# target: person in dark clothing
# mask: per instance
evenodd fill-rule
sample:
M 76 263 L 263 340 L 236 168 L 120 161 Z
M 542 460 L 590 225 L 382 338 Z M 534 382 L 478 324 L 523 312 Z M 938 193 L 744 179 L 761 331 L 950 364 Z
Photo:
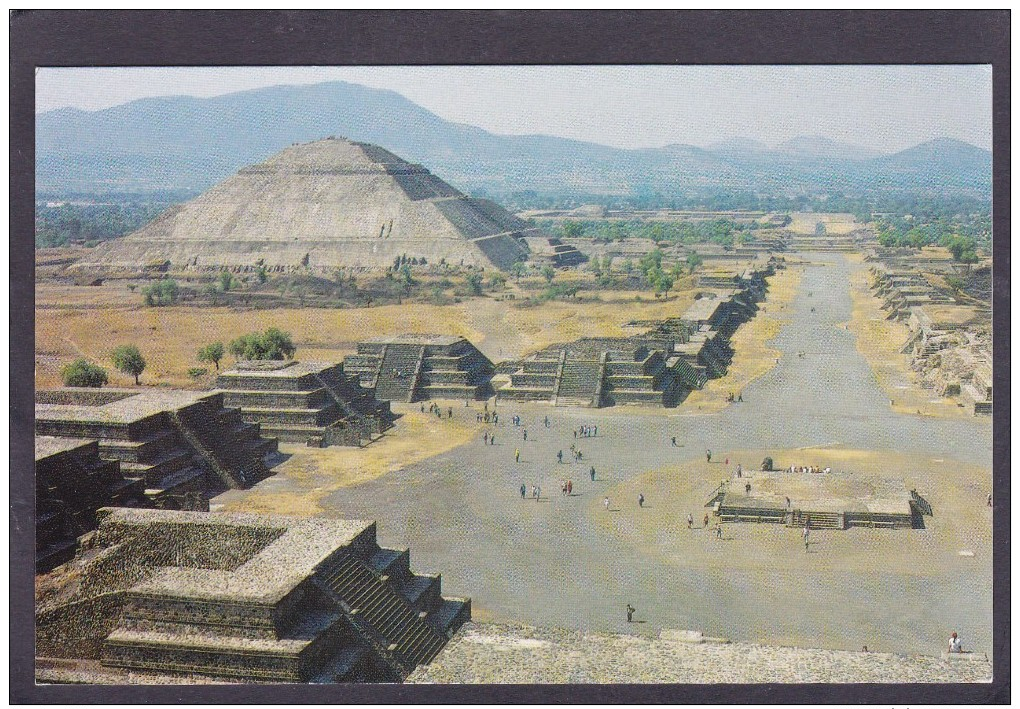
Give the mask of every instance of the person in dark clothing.
M 628 603 L 626 607 L 627 618 L 627 622 L 633 622 L 633 615 L 637 610 Z

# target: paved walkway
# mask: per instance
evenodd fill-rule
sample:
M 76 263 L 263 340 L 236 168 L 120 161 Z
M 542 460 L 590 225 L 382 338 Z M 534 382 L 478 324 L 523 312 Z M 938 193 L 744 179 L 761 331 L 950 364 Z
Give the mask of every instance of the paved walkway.
M 417 572 L 442 572 L 444 593 L 473 596 L 475 618 L 590 630 L 656 634 L 660 628 L 695 628 L 736 640 L 858 650 L 863 643 L 879 651 L 936 653 L 950 630 L 962 631 L 972 648 L 991 651 L 991 563 L 974 564 L 972 573 L 878 563 L 871 574 L 843 572 L 839 560 L 818 555 L 807 568 L 784 562 L 785 542 L 755 541 L 760 566 L 732 569 L 708 547 L 696 560 L 670 562 L 627 543 L 603 522 L 601 500 L 608 490 L 648 471 L 703 457 L 706 447 L 716 451 L 821 446 L 895 451 L 991 466 L 991 428 L 987 420 L 944 420 L 894 414 L 843 323 L 850 319 L 849 264 L 838 254 L 809 254 L 818 265 L 806 266 L 797 298 L 781 315 L 789 318 L 773 345 L 782 352 L 780 364 L 743 391 L 744 401 L 713 415 L 698 415 L 683 408 L 653 412 L 618 407 L 596 410 L 503 404 L 494 447 L 475 442 L 362 485 L 344 489 L 325 499 L 324 506 L 348 517 L 377 519 L 381 543 L 410 547 Z M 556 463 L 558 449 L 568 461 L 573 430 L 582 424 L 599 425 L 598 438 L 578 440 L 585 459 L 579 464 Z M 616 530 L 627 531 L 636 503 L 612 500 Z M 647 623 L 627 625 L 621 609 L 630 601 L 640 608 Z M 520 484 L 542 486 L 542 502 L 519 500 Z M 508 421 L 517 412 L 530 433 L 526 444 Z M 649 499 L 649 505 L 677 505 L 677 516 L 686 515 L 688 502 Z M 561 497 L 558 483 L 569 476 L 574 482 L 574 497 Z M 599 472 L 595 484 L 586 475 L 591 462 Z M 668 445 L 673 434 L 685 447 L 679 450 Z M 512 462 L 516 447 L 521 449 L 521 464 Z M 826 533 L 818 532 L 812 541 L 823 542 Z M 541 425 L 548 414 L 551 428 Z

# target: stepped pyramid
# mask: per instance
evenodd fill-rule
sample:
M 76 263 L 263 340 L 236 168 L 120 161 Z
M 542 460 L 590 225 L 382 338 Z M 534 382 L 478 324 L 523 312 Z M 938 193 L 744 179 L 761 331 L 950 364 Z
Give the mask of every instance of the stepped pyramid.
M 137 269 L 169 264 L 174 268 L 253 270 L 262 265 L 274 272 L 306 267 L 328 273 L 338 267 L 387 268 L 400 256 L 437 263 L 506 269 L 530 256 L 527 239 L 550 237 L 489 200 L 469 198 L 419 165 L 412 164 L 375 145 L 331 138 L 289 147 L 260 164 L 249 166 L 190 202 L 172 207 L 136 233 L 99 245 L 81 267 Z

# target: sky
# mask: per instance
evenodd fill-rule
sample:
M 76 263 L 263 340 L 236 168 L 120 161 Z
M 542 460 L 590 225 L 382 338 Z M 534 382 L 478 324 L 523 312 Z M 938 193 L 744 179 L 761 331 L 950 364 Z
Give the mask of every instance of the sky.
M 338 80 L 395 91 L 447 120 L 476 126 L 497 134 L 545 134 L 625 148 L 657 147 L 674 143 L 703 146 L 738 137 L 775 145 L 797 136 L 817 135 L 890 153 L 935 138 L 954 138 L 991 150 L 992 123 L 992 68 L 984 65 L 937 66 L 603 66 L 241 67 L 40 68 L 36 76 L 36 113 L 67 107 L 96 111 L 144 97 L 178 95 L 206 97 L 280 84 L 308 84 Z

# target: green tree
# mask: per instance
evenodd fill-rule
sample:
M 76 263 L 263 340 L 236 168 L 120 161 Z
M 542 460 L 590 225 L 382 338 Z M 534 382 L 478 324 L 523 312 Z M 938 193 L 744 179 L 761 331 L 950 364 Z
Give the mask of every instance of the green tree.
M 704 259 L 699 254 L 692 252 L 686 256 L 685 262 L 691 274 L 700 266 L 704 263 Z
M 575 238 L 583 236 L 585 230 L 582 222 L 578 221 L 574 221 L 566 221 L 562 223 L 561 228 L 562 232 L 565 237 L 570 237 Z
M 238 359 L 255 360 L 280 360 L 293 358 L 296 349 L 292 342 L 291 335 L 276 328 L 268 328 L 265 333 L 251 333 L 240 337 L 230 342 L 228 349 L 230 353 Z
M 117 369 L 122 372 L 134 376 L 136 385 L 139 385 L 139 377 L 146 367 L 145 359 L 135 345 L 123 345 L 114 349 L 111 355 L 112 362 Z
M 224 354 L 224 346 L 222 342 L 216 342 L 203 346 L 198 351 L 198 357 L 199 361 L 213 363 L 218 371 L 218 364 L 221 360 Z
M 410 265 L 405 263 L 400 269 L 402 281 L 405 287 L 409 289 L 415 282 Z
M 155 283 L 145 287 L 142 291 L 145 304 L 151 306 L 160 306 L 171 305 L 177 301 L 179 294 L 179 287 L 175 280 L 169 279 L 161 279 Z
M 257 272 L 257 279 L 260 284 L 264 284 L 268 280 L 268 276 L 266 268 L 264 265 L 259 265 Z
M 481 274 L 476 272 L 472 272 L 466 276 L 466 281 L 474 295 L 481 295 L 483 292 L 483 278 Z
M 542 276 L 546 279 L 547 283 L 551 284 L 556 274 L 555 269 L 550 265 L 546 265 L 541 269 Z
M 507 278 L 501 273 L 496 272 L 490 276 L 489 283 L 489 287 L 494 290 L 505 288 Z
M 224 292 L 228 292 L 231 288 L 234 282 L 232 275 L 229 271 L 224 270 L 219 275 L 220 289 Z
M 98 388 L 108 383 L 108 377 L 105 370 L 83 358 L 80 358 L 61 369 L 61 375 L 64 385 L 70 387 L 93 387 Z
M 518 283 L 527 270 L 527 267 L 525 263 L 521 261 L 516 261 L 511 265 L 510 270 L 511 275 L 513 275 Z

